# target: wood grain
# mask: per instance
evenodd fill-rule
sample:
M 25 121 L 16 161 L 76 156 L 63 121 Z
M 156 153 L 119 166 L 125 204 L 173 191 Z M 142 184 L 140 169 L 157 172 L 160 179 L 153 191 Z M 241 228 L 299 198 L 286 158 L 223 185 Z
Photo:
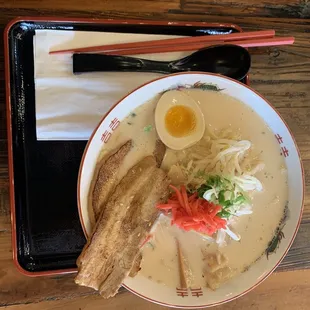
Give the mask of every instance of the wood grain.
M 310 275 L 310 270 L 308 271 L 303 271 L 280 273 L 274 274 L 252 292 L 236 300 L 224 305 L 211 308 L 217 310 L 262 310 L 274 309 L 289 310 L 293 309 L 304 310 L 309 309 L 310 297 L 310 287 L 309 283 Z M 129 309 L 140 310 L 161 310 L 169 308 L 150 303 L 132 294 L 125 292 L 120 294 L 115 298 L 108 300 L 104 300 L 98 295 L 73 299 L 69 298 L 62 300 L 47 301 L 35 304 L 21 305 L 16 305 L 9 307 L 9 310 L 58 310 L 62 309 L 71 310 L 125 310 Z
M 57 7 L 57 10 L 67 10 L 74 9 L 78 11 L 85 11 L 86 8 L 88 12 L 89 11 L 106 11 L 104 12 L 112 11 L 141 12 L 150 12 L 155 11 L 166 12 L 172 9 L 178 9 L 180 4 L 178 0 L 159 0 L 155 1 L 151 0 L 133 0 L 129 1 L 123 0 L 112 1 L 92 0 L 87 2 L 87 7 L 84 0 L 67 1 L 59 0 L 50 1 L 48 0 L 28 0 L 26 1 L 5 1 L 2 3 L 0 3 L 0 7 L 4 8 L 15 9 L 30 9 L 39 7 L 44 10 L 53 10 Z
M 297 41 L 293 46 L 270 48 L 251 49 L 253 64 L 251 71 L 251 86 L 265 96 L 279 111 L 292 130 L 300 149 L 305 171 L 306 185 L 305 210 L 300 230 L 290 251 L 278 269 L 284 271 L 273 275 L 252 292 L 236 301 L 214 309 L 308 309 L 310 300 L 310 270 L 287 272 L 291 270 L 310 267 L 310 249 L 308 245 L 310 236 L 310 44 L 309 40 L 310 26 L 310 14 L 310 2 L 303 0 L 267 0 L 263 2 L 256 0 L 198 0 L 156 0 L 136 0 L 132 1 L 90 0 L 86 2 L 81 0 L 53 0 L 15 0 L 0 2 L 0 25 L 2 29 L 9 20 L 19 15 L 103 18 L 137 18 L 175 21 L 180 20 L 236 23 L 248 30 L 261 29 L 275 29 L 279 35 L 294 35 Z M 43 309 L 93 309 L 146 309 L 153 310 L 166 308 L 150 304 L 128 293 L 123 290 L 116 298 L 104 301 L 92 291 L 75 285 L 72 275 L 46 278 L 29 278 L 18 273 L 12 261 L 10 218 L 9 209 L 8 193 L 6 125 L 5 120 L 3 60 L 3 43 L 0 39 L 0 190 L 0 307 L 7 307 L 11 310 L 20 309 L 30 310 Z
M 204 12 L 207 16 L 211 14 L 218 15 L 226 15 L 243 16 L 247 17 L 249 16 L 280 17 L 285 17 L 308 18 L 310 15 L 310 4 L 308 1 L 298 0 L 293 0 L 289 2 L 286 0 L 269 0 L 265 1 L 249 0 L 223 0 L 219 1 L 201 0 L 184 0 L 182 3 L 182 11 L 186 13 Z
M 94 12 L 98 11 L 111 12 L 137 12 L 141 13 L 158 12 L 165 12 L 200 13 L 207 15 L 246 16 L 282 17 L 308 18 L 310 15 L 310 3 L 306 0 L 268 0 L 263 2 L 255 0 L 188 0 L 134 0 L 130 1 L 122 0 L 107 1 L 97 0 L 92 0 L 87 2 L 87 8 L 84 0 L 69 1 L 57 0 L 53 1 L 45 0 L 23 0 L 4 1 L 0 3 L 0 7 L 12 9 L 25 9 L 40 8 L 40 10 L 70 10 Z

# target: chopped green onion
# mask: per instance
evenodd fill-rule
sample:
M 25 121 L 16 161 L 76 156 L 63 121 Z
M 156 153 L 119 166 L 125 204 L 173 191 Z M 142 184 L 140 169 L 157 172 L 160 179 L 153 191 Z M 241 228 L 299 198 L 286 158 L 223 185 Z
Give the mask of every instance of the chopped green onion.
M 228 218 L 236 213 L 242 205 L 246 203 L 248 200 L 244 191 L 232 181 L 219 175 L 213 175 L 211 176 L 205 176 L 206 182 L 198 188 L 197 192 L 199 197 L 222 206 L 222 210 L 219 214 L 220 217 L 228 219 Z M 201 171 L 198 171 L 199 175 L 203 176 L 205 172 Z
M 239 195 L 234 201 L 234 204 L 242 204 L 246 202 L 246 200 L 244 196 L 243 195 Z
M 217 214 L 217 215 L 222 218 L 228 219 L 232 214 L 226 210 L 224 209 Z
M 145 131 L 143 132 L 150 132 L 152 129 L 153 128 L 152 125 L 147 125 L 149 126 L 145 126 L 143 130 Z

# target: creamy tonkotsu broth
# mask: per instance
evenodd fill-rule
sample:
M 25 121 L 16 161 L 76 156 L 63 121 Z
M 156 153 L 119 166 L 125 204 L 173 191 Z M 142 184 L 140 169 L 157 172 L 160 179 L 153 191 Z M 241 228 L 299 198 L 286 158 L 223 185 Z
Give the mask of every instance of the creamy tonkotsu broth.
M 170 226 L 170 218 L 164 215 L 160 216 L 152 231 L 152 239 L 142 249 L 142 260 L 140 274 L 161 284 L 173 287 L 179 285 L 179 268 L 176 244 L 176 237 L 179 242 L 186 264 L 189 269 L 188 279 L 190 287 L 206 287 L 205 260 L 207 253 L 221 253 L 227 258 L 229 267 L 233 275 L 242 272 L 259 258 L 264 253 L 276 230 L 282 217 L 287 200 L 287 179 L 284 159 L 280 153 L 279 146 L 272 132 L 260 117 L 256 113 L 241 102 L 220 92 L 194 89 L 188 89 L 184 91 L 193 98 L 199 105 L 205 117 L 206 130 L 205 137 L 210 132 L 216 133 L 227 129 L 235 134 L 243 140 L 249 140 L 252 144 L 250 156 L 254 156 L 264 163 L 264 168 L 256 173 L 255 177 L 262 183 L 263 189 L 249 194 L 252 206 L 252 214 L 236 217 L 230 221 L 230 226 L 241 238 L 239 242 L 226 237 L 226 243 L 220 245 L 213 240 L 206 238 L 195 232 L 186 232 L 174 225 Z M 108 152 L 130 138 L 134 141 L 133 149 L 128 155 L 122 167 L 122 175 L 126 172 L 132 164 L 147 155 L 152 154 L 157 137 L 154 119 L 154 111 L 159 97 L 158 96 L 134 111 L 123 121 L 112 137 L 105 151 Z M 178 157 L 183 151 L 175 151 L 167 149 L 162 166 L 168 173 L 171 166 L 178 161 Z

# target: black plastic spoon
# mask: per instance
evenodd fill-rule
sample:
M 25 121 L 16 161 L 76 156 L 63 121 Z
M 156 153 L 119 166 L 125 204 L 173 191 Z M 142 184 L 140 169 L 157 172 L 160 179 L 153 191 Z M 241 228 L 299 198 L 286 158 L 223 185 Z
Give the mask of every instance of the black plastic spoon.
M 179 72 L 192 71 L 203 71 L 221 74 L 241 81 L 249 71 L 251 64 L 251 58 L 249 53 L 245 48 L 235 45 L 218 45 L 209 47 L 199 50 L 188 56 L 178 60 L 172 61 L 155 61 L 137 58 L 122 56 L 98 54 L 73 54 L 73 73 L 78 73 L 99 71 L 104 72 L 118 71 L 135 72 L 153 72 L 166 74 Z

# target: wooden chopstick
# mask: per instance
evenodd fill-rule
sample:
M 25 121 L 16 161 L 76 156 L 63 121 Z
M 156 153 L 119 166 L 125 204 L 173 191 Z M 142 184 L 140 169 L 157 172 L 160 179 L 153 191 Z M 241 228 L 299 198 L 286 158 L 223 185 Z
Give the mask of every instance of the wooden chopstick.
M 237 45 L 247 48 L 250 47 L 257 47 L 270 46 L 289 45 L 294 43 L 295 39 L 294 37 L 274 37 L 276 38 L 264 39 L 260 39 L 241 41 L 235 41 L 231 43 Z
M 237 40 L 243 40 L 265 38 L 272 38 L 275 34 L 275 30 L 264 30 L 260 31 L 256 31 L 235 33 L 230 34 L 216 35 L 208 35 L 192 37 L 177 38 L 137 42 L 103 45 L 90 47 L 78 48 L 62 50 L 54 51 L 50 51 L 49 54 L 69 53 L 92 52 L 104 52 L 114 50 L 121 50 L 126 49 L 141 48 L 163 46 L 173 46 L 181 44 L 208 43 L 215 41 L 223 41 L 227 42 Z
M 109 55 L 129 55 L 152 54 L 169 52 L 190 51 L 197 50 L 206 47 L 214 45 L 225 44 L 230 44 L 230 42 L 219 41 L 215 41 L 213 42 L 201 43 L 197 43 L 189 45 L 187 44 L 183 44 L 172 46 L 173 45 L 164 46 L 140 48 L 133 49 L 129 49 L 110 51 L 105 52 L 102 54 Z
M 248 40 L 232 41 L 228 42 L 222 41 L 218 41 L 206 43 L 198 43 L 189 45 L 185 44 L 173 46 L 168 45 L 168 46 L 149 47 L 132 49 L 127 49 L 115 51 L 109 51 L 103 53 L 109 55 L 135 55 L 160 53 L 173 52 L 188 51 L 192 51 L 196 50 L 213 45 L 228 44 L 232 44 L 241 46 L 246 48 L 251 47 L 273 46 L 294 44 L 294 37 L 277 37 L 279 38 L 260 39 Z

